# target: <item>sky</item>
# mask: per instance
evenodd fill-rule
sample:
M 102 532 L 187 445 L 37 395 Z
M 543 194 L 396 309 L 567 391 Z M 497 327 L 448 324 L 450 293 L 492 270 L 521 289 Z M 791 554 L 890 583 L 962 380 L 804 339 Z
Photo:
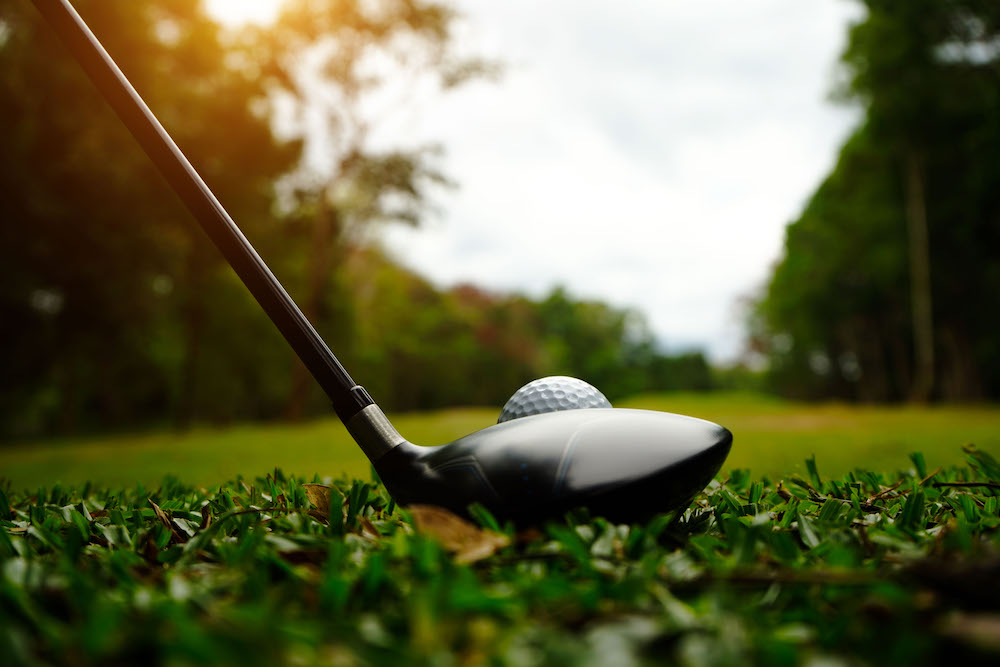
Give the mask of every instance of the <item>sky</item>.
M 743 348 L 743 301 L 763 287 L 771 267 L 780 256 L 784 231 L 833 164 L 839 147 L 860 118 L 859 109 L 830 102 L 849 23 L 861 15 L 857 3 L 846 0 L 702 0 L 696 3 L 672 0 L 496 2 L 466 0 L 455 4 L 464 17 L 456 34 L 461 51 L 503 62 L 504 73 L 496 82 L 476 82 L 442 96 L 418 89 L 374 130 L 373 141 L 388 146 L 438 142 L 446 149 L 439 165 L 459 186 L 435 196 L 436 212 L 418 230 L 398 226 L 382 229 L 382 243 L 401 261 L 442 287 L 465 282 L 498 291 L 520 291 L 538 298 L 560 284 L 574 296 L 642 311 L 666 350 L 702 348 L 718 363 L 734 359 Z M 252 20 L 265 19 L 268 2 L 240 0 Z M 235 0 L 211 0 L 219 6 Z

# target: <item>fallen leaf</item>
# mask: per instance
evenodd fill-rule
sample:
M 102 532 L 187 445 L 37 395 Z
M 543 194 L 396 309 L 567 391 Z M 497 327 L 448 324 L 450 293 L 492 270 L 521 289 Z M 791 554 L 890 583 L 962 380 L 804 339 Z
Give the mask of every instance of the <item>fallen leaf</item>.
M 164 511 L 155 503 L 149 498 L 149 503 L 152 507 L 156 516 L 165 527 L 170 530 L 172 535 L 171 542 L 179 542 L 183 541 L 178 533 L 178 531 Z
M 425 534 L 437 540 L 448 550 L 454 553 L 456 562 L 465 564 L 477 561 L 488 557 L 509 544 L 509 538 L 505 535 L 481 529 L 468 521 L 443 508 L 425 505 L 411 505 L 406 508 L 413 518 L 418 532 Z
M 371 521 L 366 517 L 360 517 L 359 520 L 363 532 L 376 539 L 381 538 L 381 534 Z
M 106 518 L 108 515 L 108 511 L 104 509 L 100 509 L 94 511 L 90 513 L 91 519 Z
M 329 523 L 328 519 L 328 515 L 319 511 L 315 509 L 311 509 L 306 513 L 310 516 L 320 522 L 320 523 L 327 524 Z
M 155 503 L 150 499 L 149 503 L 153 509 L 155 514 L 164 526 L 168 528 L 172 528 L 169 519 L 163 510 Z
M 309 501 L 316 509 L 316 511 L 324 521 L 329 518 L 330 508 L 330 487 L 325 484 L 302 484 Z
M 201 522 L 199 526 L 199 531 L 204 530 L 210 526 L 212 521 L 210 506 L 207 502 L 201 509 Z

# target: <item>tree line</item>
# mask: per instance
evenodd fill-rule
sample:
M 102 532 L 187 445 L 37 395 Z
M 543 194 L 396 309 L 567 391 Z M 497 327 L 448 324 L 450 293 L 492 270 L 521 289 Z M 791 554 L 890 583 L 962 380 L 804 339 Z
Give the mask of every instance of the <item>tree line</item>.
M 876 401 L 980 400 L 1000 397 L 1000 97 L 1000 4 L 992 0 L 861 0 L 867 14 L 851 28 L 842 60 L 844 79 L 838 92 L 841 98 L 864 105 L 864 120 L 842 147 L 836 164 L 787 231 L 783 254 L 753 310 L 750 326 L 752 347 L 768 359 L 767 386 L 788 396 Z
M 372 124 L 362 113 L 364 96 L 386 82 L 369 67 L 374 57 L 390 56 L 408 75 L 430 77 L 446 90 L 495 71 L 495 64 L 456 56 L 452 36 L 455 14 L 444 5 L 426 1 L 288 0 L 274 26 L 224 31 L 196 0 L 107 2 L 76 0 L 78 9 L 355 378 L 388 410 L 410 410 L 461 404 L 501 404 L 517 387 L 535 377 L 557 373 L 581 376 L 613 399 L 638 391 L 712 386 L 711 370 L 700 352 L 671 356 L 661 353 L 640 314 L 573 297 L 561 288 L 538 300 L 465 286 L 442 290 L 392 261 L 363 232 L 382 223 L 420 224 L 429 191 L 449 181 L 436 167 L 434 145 L 375 151 L 365 142 Z M 0 434 L 7 437 L 155 424 L 187 425 L 200 421 L 293 418 L 330 413 L 326 401 L 277 333 L 34 9 L 25 0 L 0 0 L 0 350 Z M 326 173 L 305 167 L 307 153 L 322 153 L 331 167 Z M 321 118 L 325 136 L 320 141 L 301 122 L 306 113 Z M 312 63 L 311 79 L 302 76 L 303 63 Z M 275 121 L 284 108 L 285 128 Z

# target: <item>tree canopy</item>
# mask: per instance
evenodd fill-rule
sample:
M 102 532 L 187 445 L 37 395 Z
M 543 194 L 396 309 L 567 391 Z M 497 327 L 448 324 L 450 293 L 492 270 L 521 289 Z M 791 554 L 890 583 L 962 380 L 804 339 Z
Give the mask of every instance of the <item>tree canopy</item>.
M 864 105 L 865 121 L 842 147 L 837 164 L 787 231 L 784 253 L 756 307 L 752 325 L 754 343 L 769 356 L 771 385 L 788 394 L 813 397 L 830 396 L 865 400 L 938 399 L 965 400 L 1000 396 L 1000 314 L 995 306 L 1000 280 L 1000 170 L 995 156 L 1000 154 L 1000 5 L 982 0 L 864 0 L 867 15 L 852 28 L 843 58 L 846 80 L 839 94 Z

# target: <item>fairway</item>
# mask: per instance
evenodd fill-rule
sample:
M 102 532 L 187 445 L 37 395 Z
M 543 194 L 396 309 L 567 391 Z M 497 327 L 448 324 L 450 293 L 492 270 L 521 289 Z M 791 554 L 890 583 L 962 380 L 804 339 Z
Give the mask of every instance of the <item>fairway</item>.
M 838 404 L 798 404 L 758 395 L 718 393 L 646 395 L 617 403 L 616 407 L 647 408 L 701 417 L 727 426 L 734 434 L 734 447 L 722 471 L 748 467 L 754 475 L 777 477 L 804 471 L 803 460 L 814 453 L 822 475 L 840 475 L 859 467 L 889 472 L 909 466 L 908 453 L 922 451 L 930 468 L 962 462 L 962 445 L 972 443 L 994 454 L 1000 454 L 1000 406 L 861 407 Z M 108 485 L 158 485 L 166 474 L 174 475 L 188 483 L 206 486 L 218 485 L 238 475 L 259 476 L 276 467 L 302 477 L 370 477 L 370 465 L 334 417 L 300 424 L 249 424 L 223 428 L 199 428 L 183 433 L 163 432 L 16 443 L 0 448 L 0 477 L 10 480 L 15 489 L 90 481 Z M 430 412 L 390 415 L 402 435 L 419 444 L 442 444 L 492 424 L 500 410 L 496 408 L 460 408 Z

